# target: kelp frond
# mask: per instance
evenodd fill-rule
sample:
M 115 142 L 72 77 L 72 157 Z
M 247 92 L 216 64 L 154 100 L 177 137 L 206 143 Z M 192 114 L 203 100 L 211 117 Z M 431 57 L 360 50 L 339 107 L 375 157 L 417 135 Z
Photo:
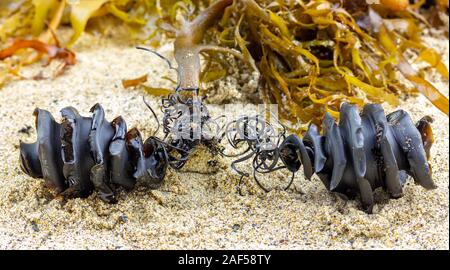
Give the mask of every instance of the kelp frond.
M 194 61 L 188 58 L 194 55 L 185 47 L 197 48 L 202 36 L 204 44 L 208 40 L 218 46 L 240 51 L 243 59 L 259 70 L 264 83 L 263 100 L 268 103 L 278 103 L 284 118 L 297 122 L 319 121 L 327 111 L 338 118 L 340 103 L 349 102 L 362 105 L 368 100 L 376 102 L 387 102 L 393 105 L 398 104 L 398 95 L 419 92 L 426 97 L 439 109 L 448 115 L 449 101 L 436 87 L 421 77 L 420 73 L 408 59 L 406 53 L 416 53 L 416 61 L 425 62 L 448 80 L 448 69 L 439 58 L 439 54 L 421 40 L 421 18 L 417 18 L 419 3 L 415 6 L 406 1 L 382 1 L 380 5 L 368 5 L 363 1 L 354 1 L 362 4 L 355 7 L 352 1 L 288 1 L 242 0 L 238 1 L 211 1 L 211 5 L 227 2 L 227 6 L 220 10 L 221 20 L 207 32 L 205 28 L 192 29 L 192 24 L 210 11 L 200 12 L 197 18 L 189 20 L 181 20 L 181 29 L 189 29 L 188 40 L 196 44 L 179 43 L 179 31 L 175 43 L 175 54 L 180 69 L 188 68 L 198 70 L 187 75 L 183 81 L 188 81 L 191 88 L 199 87 L 199 69 L 198 58 Z M 208 58 L 209 63 L 218 59 L 213 56 Z M 405 80 L 415 86 L 409 89 Z M 398 76 L 398 70 L 402 76 Z

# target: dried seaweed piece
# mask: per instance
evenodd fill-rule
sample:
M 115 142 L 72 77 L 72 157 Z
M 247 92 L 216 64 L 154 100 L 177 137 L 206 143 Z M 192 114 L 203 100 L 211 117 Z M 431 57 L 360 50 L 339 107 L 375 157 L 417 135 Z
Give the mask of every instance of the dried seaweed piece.
M 380 4 L 384 7 L 392 11 L 403 11 L 407 9 L 409 5 L 409 0 L 380 0 Z
M 402 109 L 385 116 L 383 108 L 377 104 L 367 104 L 359 116 L 356 106 L 344 103 L 340 110 L 340 120 L 338 125 L 330 114 L 326 114 L 323 123 L 323 136 L 318 132 L 318 128 L 313 123 L 309 128 L 302 141 L 296 134 L 285 137 L 285 130 L 279 133 L 261 116 L 241 118 L 230 123 L 224 134 L 232 147 L 237 149 L 247 144 L 244 152 L 237 155 L 237 160 L 232 163 L 231 167 L 242 176 L 239 185 L 244 177 L 249 177 L 248 173 L 237 168 L 236 164 L 252 159 L 253 172 L 255 181 L 263 190 L 268 191 L 255 176 L 260 173 L 268 173 L 285 168 L 293 174 L 287 188 L 291 185 L 295 174 L 303 166 L 303 172 L 306 178 L 310 180 L 314 172 L 318 175 L 328 190 L 352 198 L 359 194 L 362 203 L 363 209 L 370 213 L 374 204 L 373 190 L 380 187 L 386 188 L 392 198 L 400 198 L 403 193 L 402 189 L 405 172 L 413 177 L 416 183 L 427 189 L 437 188 L 431 177 L 431 170 L 427 160 L 432 142 L 432 135 L 429 116 L 420 120 L 416 128 L 408 114 Z
M 122 79 L 122 84 L 124 88 L 135 87 L 140 85 L 146 82 L 147 82 L 148 76 L 148 74 L 145 74 L 141 76 L 133 79 L 123 80 Z
M 39 40 L 30 40 L 18 39 L 10 46 L 0 51 L 0 60 L 3 60 L 12 56 L 16 54 L 20 50 L 29 48 L 33 49 L 39 53 L 45 54 L 49 57 L 48 64 L 55 59 L 59 59 L 63 61 L 63 63 L 58 69 L 55 74 L 57 76 L 63 72 L 67 66 L 76 64 L 76 55 L 71 51 L 65 48 L 60 47 L 58 41 L 56 39 L 56 44 L 54 45 L 47 44 Z M 38 74 L 36 78 L 37 80 L 42 76 Z

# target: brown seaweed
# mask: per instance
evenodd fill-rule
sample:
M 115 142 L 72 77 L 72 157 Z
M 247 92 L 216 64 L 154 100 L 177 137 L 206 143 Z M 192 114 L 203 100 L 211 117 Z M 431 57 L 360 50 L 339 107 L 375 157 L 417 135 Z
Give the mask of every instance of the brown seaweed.
M 12 45 L 0 51 L 0 60 L 3 60 L 14 55 L 18 51 L 22 49 L 30 48 L 40 53 L 45 54 L 49 56 L 49 61 L 56 59 L 60 59 L 67 65 L 74 65 L 76 62 L 75 54 L 71 51 L 65 48 L 60 48 L 59 44 L 53 45 L 47 44 L 38 40 L 28 40 L 20 39 L 15 41 Z
M 266 103 L 277 103 L 283 117 L 296 123 L 319 122 L 327 112 L 338 118 L 340 105 L 345 101 L 362 106 L 369 100 L 397 105 L 399 95 L 420 92 L 439 109 L 448 115 L 449 100 L 434 86 L 420 75 L 406 59 L 405 53 L 413 50 L 418 56 L 417 61 L 425 62 L 438 71 L 444 78 L 448 80 L 448 69 L 439 59 L 437 52 L 425 45 L 420 36 L 419 18 L 416 11 L 420 5 L 411 5 L 404 1 L 385 1 L 378 5 L 363 5 L 351 14 L 337 1 L 283 1 L 243 0 L 241 1 L 210 1 L 211 5 L 203 11 L 199 11 L 198 16 L 190 20 L 183 19 L 169 31 L 175 32 L 174 49 L 179 71 L 181 87 L 188 89 L 200 89 L 201 79 L 200 52 L 206 48 L 218 52 L 229 52 L 241 59 L 260 72 L 263 87 L 259 88 L 261 99 Z M 217 54 L 212 54 L 208 59 L 207 67 L 211 66 L 209 62 L 224 65 Z M 397 77 L 395 71 L 400 71 L 404 78 L 416 87 L 411 89 Z M 217 44 L 205 45 L 204 41 L 212 41 Z M 202 77 L 207 78 L 208 70 L 205 70 Z M 214 73 L 211 77 L 217 77 Z

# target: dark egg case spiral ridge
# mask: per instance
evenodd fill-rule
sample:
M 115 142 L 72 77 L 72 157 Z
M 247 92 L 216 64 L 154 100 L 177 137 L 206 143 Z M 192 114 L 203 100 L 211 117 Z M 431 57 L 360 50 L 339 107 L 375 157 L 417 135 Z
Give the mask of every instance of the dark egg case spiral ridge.
M 137 180 L 142 179 L 150 183 L 152 187 L 157 188 L 164 179 L 167 163 L 165 149 L 160 142 L 152 137 L 143 142 L 140 132 L 134 128 L 128 131 L 126 124 L 122 117 L 117 117 L 111 122 L 106 121 L 103 108 L 97 103 L 91 110 L 93 117 L 82 117 L 74 107 L 68 107 L 61 110 L 62 120 L 61 124 L 57 123 L 48 111 L 36 109 L 34 114 L 36 118 L 36 125 L 38 137 L 35 143 L 20 143 L 20 158 L 22 171 L 35 178 L 44 178 L 46 186 L 53 188 L 67 197 L 88 197 L 95 189 L 98 193 L 100 198 L 108 202 L 116 202 L 113 186 L 117 185 L 129 189 L 133 188 Z
M 367 104 L 359 115 L 356 106 L 344 103 L 341 107 L 339 124 L 327 113 L 323 120 L 323 136 L 315 125 L 311 125 L 302 140 L 295 135 L 290 135 L 280 146 L 281 158 L 286 167 L 291 171 L 299 170 L 303 164 L 305 177 L 310 180 L 313 173 L 317 174 L 328 190 L 351 197 L 359 193 L 365 211 L 371 212 L 374 204 L 373 191 L 379 187 L 386 188 L 392 198 L 400 198 L 403 193 L 402 187 L 407 174 L 413 177 L 414 181 L 427 189 L 437 188 L 431 177 L 431 170 L 427 158 L 431 144 L 423 144 L 430 134 L 421 134 L 421 129 L 431 131 L 429 118 L 425 117 L 419 122 L 422 127 L 418 129 L 413 123 L 408 113 L 402 110 L 396 111 L 386 116 L 382 107 L 377 104 Z

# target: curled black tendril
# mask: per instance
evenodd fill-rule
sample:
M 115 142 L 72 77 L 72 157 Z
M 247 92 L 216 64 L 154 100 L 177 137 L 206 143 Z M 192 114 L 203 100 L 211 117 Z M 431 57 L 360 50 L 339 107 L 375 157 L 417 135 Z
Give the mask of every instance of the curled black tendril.
M 258 179 L 257 174 L 265 174 L 285 168 L 285 166 L 277 166 L 280 160 L 279 145 L 284 140 L 286 133 L 286 127 L 280 123 L 271 113 L 271 117 L 275 119 L 276 126 L 266 121 L 263 115 L 249 116 L 242 116 L 230 122 L 226 125 L 225 130 L 220 139 L 226 138 L 230 146 L 237 150 L 246 149 L 237 154 L 227 154 L 222 148 L 221 155 L 228 157 L 240 157 L 231 163 L 231 168 L 240 175 L 238 186 L 238 191 L 242 196 L 242 190 L 241 185 L 245 177 L 249 177 L 249 173 L 238 169 L 237 164 L 247 161 L 252 159 L 253 177 L 258 186 L 264 191 L 269 192 L 270 190 L 263 185 Z M 292 182 L 292 179 L 289 184 L 285 189 L 289 188 Z M 281 129 L 281 132 L 277 131 Z

